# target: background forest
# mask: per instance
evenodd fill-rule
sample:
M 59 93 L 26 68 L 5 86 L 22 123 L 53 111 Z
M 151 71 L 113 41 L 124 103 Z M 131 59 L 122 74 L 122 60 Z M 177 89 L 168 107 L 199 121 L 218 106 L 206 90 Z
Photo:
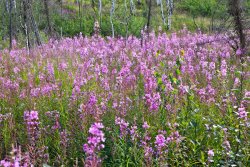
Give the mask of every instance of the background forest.
M 139 0 L 43 0 L 39 1 L 33 0 L 2 0 L 0 3 L 1 18 L 0 36 L 1 39 L 0 48 L 6 48 L 9 44 L 10 33 L 12 39 L 16 39 L 21 46 L 25 46 L 28 37 L 30 41 L 30 45 L 39 44 L 46 41 L 50 38 L 60 38 L 64 36 L 74 36 L 80 33 L 89 36 L 94 34 L 94 26 L 95 20 L 99 22 L 101 36 L 122 36 L 126 37 L 130 35 L 140 36 L 143 29 L 148 26 L 152 30 L 158 31 L 160 25 L 164 31 L 170 32 L 182 29 L 184 25 L 191 31 L 199 29 L 205 32 L 221 32 L 228 29 L 231 24 L 227 6 L 229 1 L 225 0 Z M 243 1 L 243 10 L 247 16 L 250 10 L 250 1 Z

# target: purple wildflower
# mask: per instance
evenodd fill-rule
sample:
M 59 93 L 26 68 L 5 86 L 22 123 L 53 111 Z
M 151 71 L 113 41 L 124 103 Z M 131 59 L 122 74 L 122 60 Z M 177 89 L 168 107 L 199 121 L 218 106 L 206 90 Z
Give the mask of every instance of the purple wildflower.
M 98 158 L 98 152 L 104 148 L 104 144 L 103 144 L 105 141 L 104 134 L 102 130 L 104 127 L 102 123 L 95 123 L 93 124 L 92 124 L 89 130 L 90 136 L 89 135 L 87 143 L 83 145 L 83 149 L 85 152 L 87 156 L 86 160 L 86 164 L 90 164 L 99 163 L 101 162 L 100 158 Z

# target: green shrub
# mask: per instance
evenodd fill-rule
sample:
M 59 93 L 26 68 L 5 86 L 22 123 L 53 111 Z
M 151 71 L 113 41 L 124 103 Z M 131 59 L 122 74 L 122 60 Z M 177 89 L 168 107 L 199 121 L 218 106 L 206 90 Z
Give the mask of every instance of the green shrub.
M 212 16 L 213 11 L 217 8 L 219 4 L 217 0 L 186 0 L 182 1 L 178 4 L 177 5 L 179 9 L 186 11 L 195 16 Z

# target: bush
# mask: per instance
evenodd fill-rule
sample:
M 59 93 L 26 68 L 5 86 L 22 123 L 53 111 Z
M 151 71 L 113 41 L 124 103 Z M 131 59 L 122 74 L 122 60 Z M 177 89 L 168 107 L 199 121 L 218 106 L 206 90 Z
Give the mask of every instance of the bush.
M 188 12 L 193 15 L 196 16 L 212 16 L 213 11 L 217 8 L 218 8 L 219 2 L 218 4 L 217 0 L 184 0 L 178 4 L 178 8 Z

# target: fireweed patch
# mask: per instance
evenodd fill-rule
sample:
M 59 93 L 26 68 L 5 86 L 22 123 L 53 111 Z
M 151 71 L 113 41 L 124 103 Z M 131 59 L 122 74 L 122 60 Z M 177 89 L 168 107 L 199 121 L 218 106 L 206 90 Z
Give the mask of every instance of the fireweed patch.
M 43 165 L 56 166 L 182 166 L 191 166 L 195 164 L 199 166 L 221 166 L 225 165 L 248 166 L 250 157 L 249 140 L 249 93 L 249 57 L 244 58 L 243 65 L 237 55 L 239 51 L 234 51 L 230 45 L 234 43 L 227 35 L 210 35 L 199 33 L 191 33 L 184 30 L 170 35 L 149 33 L 142 40 L 131 36 L 126 40 L 122 38 L 105 38 L 98 37 L 86 38 L 82 36 L 53 41 L 29 51 L 29 55 L 25 48 L 9 51 L 5 50 L 0 52 L 0 155 L 0 166 L 39 166 Z

